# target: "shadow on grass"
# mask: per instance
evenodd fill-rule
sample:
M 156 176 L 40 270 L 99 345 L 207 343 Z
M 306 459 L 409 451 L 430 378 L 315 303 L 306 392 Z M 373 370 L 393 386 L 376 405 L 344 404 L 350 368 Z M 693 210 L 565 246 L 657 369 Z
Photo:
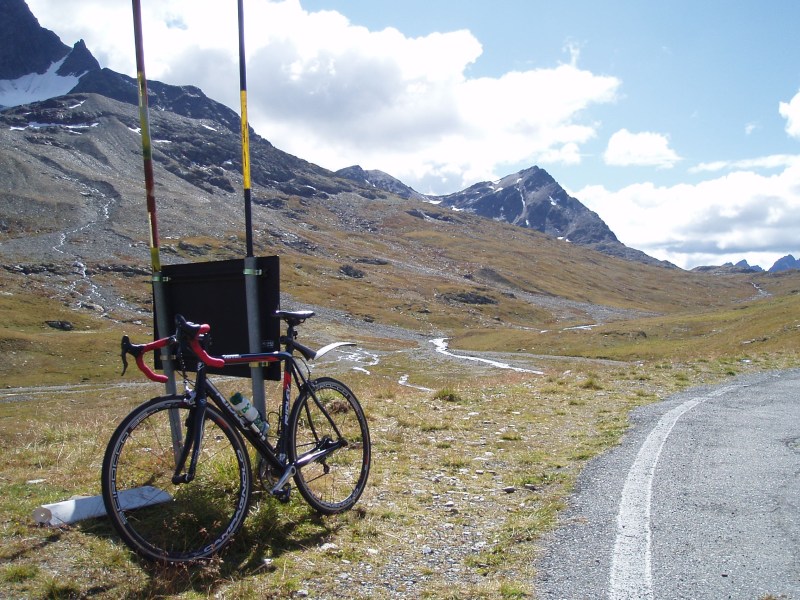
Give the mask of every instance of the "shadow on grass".
M 39 551 L 43 550 L 47 546 L 59 542 L 63 536 L 61 530 L 55 530 L 42 537 L 37 543 L 27 544 L 25 546 L 13 551 L 3 552 L 0 558 L 4 564 L 10 563 L 21 558 L 31 555 L 35 555 Z
M 287 553 L 320 545 L 341 527 L 341 521 L 317 514 L 296 495 L 290 503 L 285 504 L 254 490 L 249 514 L 244 526 L 230 545 L 223 550 L 220 556 L 193 564 L 172 565 L 152 562 L 142 559 L 131 550 L 128 555 L 131 562 L 139 567 L 147 576 L 148 580 L 145 586 L 122 590 L 120 598 L 154 598 L 191 591 L 209 594 L 219 585 L 266 572 L 268 563 L 265 559 L 275 560 Z M 112 541 L 122 547 L 123 543 L 107 519 L 96 519 L 77 525 L 85 534 Z

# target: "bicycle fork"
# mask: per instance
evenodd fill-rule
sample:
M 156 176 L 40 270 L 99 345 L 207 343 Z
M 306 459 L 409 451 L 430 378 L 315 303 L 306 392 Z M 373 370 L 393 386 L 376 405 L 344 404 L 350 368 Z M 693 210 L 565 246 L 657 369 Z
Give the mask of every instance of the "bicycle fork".
M 176 467 L 172 479 L 173 484 L 189 483 L 194 479 L 204 431 L 205 417 L 207 401 L 205 397 L 195 399 L 195 407 L 190 410 L 186 425 L 186 435 L 181 452 L 176 462 Z M 190 455 L 189 465 L 185 473 L 183 472 Z

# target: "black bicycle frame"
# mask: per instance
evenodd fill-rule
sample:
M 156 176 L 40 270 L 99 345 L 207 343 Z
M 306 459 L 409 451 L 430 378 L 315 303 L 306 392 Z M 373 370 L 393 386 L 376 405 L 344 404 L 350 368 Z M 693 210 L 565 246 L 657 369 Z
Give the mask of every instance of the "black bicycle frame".
M 284 362 L 284 369 L 280 415 L 280 425 L 277 448 L 273 448 L 267 439 L 255 433 L 207 377 L 205 362 L 198 361 L 194 390 L 188 395 L 194 399 L 195 407 L 190 412 L 186 430 L 186 435 L 172 480 L 176 484 L 191 482 L 194 477 L 204 431 L 205 414 L 209 397 L 218 408 L 227 423 L 236 428 L 256 449 L 263 458 L 281 475 L 271 491 L 274 495 L 280 492 L 298 468 L 320 459 L 346 444 L 346 442 L 335 442 L 329 438 L 320 439 L 316 446 L 292 463 L 288 463 L 288 430 L 289 424 L 292 380 L 300 392 L 307 391 L 318 406 L 322 408 L 313 388 L 298 367 L 290 351 L 263 354 L 225 355 L 225 361 L 234 364 L 240 362 Z M 321 409 L 339 436 L 341 435 L 326 411 Z M 184 473 L 187 459 L 189 464 Z

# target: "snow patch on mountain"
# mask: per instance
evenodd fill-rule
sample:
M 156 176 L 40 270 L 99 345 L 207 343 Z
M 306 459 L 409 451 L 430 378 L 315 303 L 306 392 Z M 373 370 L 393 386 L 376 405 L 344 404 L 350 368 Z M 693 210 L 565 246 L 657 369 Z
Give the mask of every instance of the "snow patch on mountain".
M 101 124 L 97 122 L 92 123 L 74 124 L 67 124 L 55 122 L 51 123 L 43 123 L 31 121 L 23 127 L 15 126 L 10 127 L 10 130 L 15 131 L 22 131 L 29 129 L 60 128 L 67 130 L 74 133 L 80 133 L 80 130 L 97 127 Z
M 40 101 L 66 94 L 76 86 L 83 74 L 63 76 L 57 74 L 67 57 L 51 64 L 50 68 L 43 74 L 31 73 L 14 80 L 0 80 L 0 106 L 5 107 L 17 106 Z

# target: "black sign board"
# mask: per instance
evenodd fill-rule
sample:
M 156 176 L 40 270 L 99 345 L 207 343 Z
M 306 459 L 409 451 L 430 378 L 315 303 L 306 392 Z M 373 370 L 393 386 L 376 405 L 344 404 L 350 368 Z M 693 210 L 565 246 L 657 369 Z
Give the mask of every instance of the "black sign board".
M 175 314 L 182 314 L 187 320 L 197 323 L 208 323 L 211 327 L 211 344 L 207 351 L 213 356 L 228 354 L 245 354 L 250 352 L 248 330 L 244 267 L 244 259 L 170 265 L 163 266 L 161 271 L 164 281 L 168 321 L 172 326 Z M 272 315 L 280 308 L 279 289 L 279 256 L 256 258 L 259 305 L 260 337 L 263 352 L 279 351 L 280 320 Z M 208 367 L 209 372 L 242 377 L 250 377 L 251 371 L 249 365 L 235 365 L 219 369 Z M 265 379 L 280 380 L 280 363 L 270 363 L 265 368 Z M 186 370 L 196 370 L 196 360 L 185 360 Z M 156 336 L 161 337 L 173 334 L 172 330 L 168 332 L 157 332 Z M 157 352 L 156 368 L 162 368 Z

